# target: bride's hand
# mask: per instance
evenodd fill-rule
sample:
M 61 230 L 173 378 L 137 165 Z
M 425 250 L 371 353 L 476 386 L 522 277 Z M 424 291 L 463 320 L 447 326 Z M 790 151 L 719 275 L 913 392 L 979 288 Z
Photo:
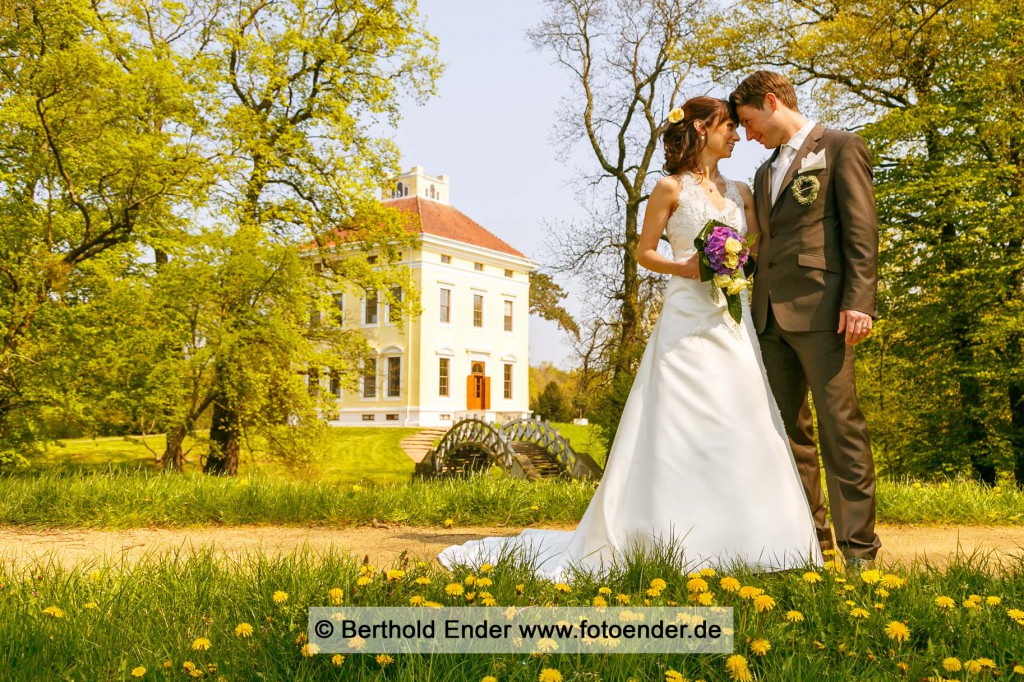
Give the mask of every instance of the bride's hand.
M 694 279 L 699 279 L 700 276 L 698 260 L 699 254 L 696 252 L 685 260 L 677 261 L 677 275 L 685 278 Z

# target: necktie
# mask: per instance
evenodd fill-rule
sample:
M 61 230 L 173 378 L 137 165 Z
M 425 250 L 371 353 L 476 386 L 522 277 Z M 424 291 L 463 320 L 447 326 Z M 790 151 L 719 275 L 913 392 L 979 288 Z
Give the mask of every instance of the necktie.
M 782 147 L 776 166 L 772 174 L 772 204 L 776 202 L 781 189 L 783 180 L 788 170 L 792 160 L 795 154 L 795 150 L 787 144 Z

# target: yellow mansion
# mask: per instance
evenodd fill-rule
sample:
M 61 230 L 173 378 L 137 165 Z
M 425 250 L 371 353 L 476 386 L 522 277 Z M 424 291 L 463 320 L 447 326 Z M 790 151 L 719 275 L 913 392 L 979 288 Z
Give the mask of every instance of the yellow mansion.
M 447 426 L 471 414 L 493 422 L 528 416 L 528 357 L 529 273 L 538 265 L 450 205 L 448 176 L 428 177 L 418 165 L 400 177 L 384 202 L 395 208 L 412 214 L 422 237 L 418 250 L 403 257 L 421 294 L 422 315 L 399 328 L 383 298 L 374 293 L 344 296 L 342 304 L 346 324 L 360 325 L 377 354 L 365 362 L 358 392 L 350 392 L 331 386 L 338 400 L 337 426 Z

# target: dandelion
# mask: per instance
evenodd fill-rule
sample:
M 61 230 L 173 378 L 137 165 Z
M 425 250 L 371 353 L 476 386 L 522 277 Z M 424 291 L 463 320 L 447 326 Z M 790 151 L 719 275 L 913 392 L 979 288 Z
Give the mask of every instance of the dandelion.
M 446 586 L 445 591 L 447 595 L 452 596 L 458 596 L 464 594 L 464 589 L 462 585 L 458 583 L 451 583 Z
M 480 588 L 484 588 L 489 587 L 493 585 L 493 581 L 490 578 L 484 577 L 476 579 L 476 585 Z
M 731 680 L 735 682 L 752 682 L 753 678 L 749 670 L 747 659 L 741 655 L 731 655 L 726 662 L 726 666 Z
M 696 601 L 703 606 L 711 606 L 714 602 L 714 597 L 710 592 L 700 593 Z
M 288 593 L 283 591 L 278 590 L 273 593 L 272 598 L 273 602 L 279 604 L 284 603 L 288 601 L 289 597 Z
M 237 625 L 234 632 L 235 632 L 236 637 L 245 638 L 251 636 L 254 630 L 252 625 L 246 622 L 242 622 Z
M 592 600 L 592 605 L 595 607 L 607 607 L 607 602 L 603 596 L 597 595 Z
M 977 661 L 969 659 L 970 660 L 965 660 L 963 664 L 964 670 L 970 673 L 978 673 L 982 671 L 982 667 Z
M 444 521 L 444 527 L 447 528 L 451 528 L 454 524 L 454 520 L 450 518 L 446 518 Z
M 416 578 L 414 582 L 419 585 L 428 585 L 432 583 L 432 580 L 428 577 L 422 576 Z
M 883 587 L 890 589 L 897 589 L 902 587 L 906 584 L 906 580 L 894 574 L 889 573 L 883 576 L 880 581 Z
M 629 595 L 620 593 L 616 595 L 616 601 L 620 604 L 624 605 L 628 605 L 631 599 Z
M 465 585 L 470 586 L 474 585 L 474 584 L 476 580 L 475 576 L 471 575 L 467 575 L 463 582 L 464 582 Z
M 889 591 L 883 587 L 879 587 L 875 592 L 878 596 L 884 599 L 889 596 Z
M 191 646 L 191 649 L 197 651 L 208 651 L 211 647 L 211 643 L 209 639 L 204 637 L 201 637 L 194 640 Z
M 883 603 L 874 603 L 873 606 L 876 610 L 884 610 L 885 607 Z
M 394 663 L 394 658 L 387 654 L 377 654 L 376 659 L 375 659 L 379 666 L 385 667 L 393 663 Z
M 557 650 L 559 648 L 557 643 L 552 638 L 543 638 L 538 640 L 535 646 L 538 651 L 545 652 L 549 652 Z
M 409 598 L 409 604 L 412 606 L 421 606 L 426 602 L 425 598 L 421 595 L 415 595 Z
M 143 677 L 146 674 L 147 670 L 144 666 L 139 666 L 134 668 L 131 672 L 132 677 L 139 678 Z
M 87 610 L 91 610 L 98 609 L 98 605 L 94 602 L 88 602 L 83 605 L 83 608 Z
M 334 606 L 341 605 L 343 601 L 344 593 L 343 589 L 337 588 L 332 588 L 328 593 L 329 603 Z
M 357 578 L 357 586 L 364 586 L 369 585 L 372 581 L 372 576 L 364 575 Z
M 706 592 L 708 591 L 709 587 L 707 583 L 703 578 L 691 578 L 687 583 L 687 587 L 688 591 L 697 593 Z
M 491 572 L 494 568 L 492 564 L 488 563 L 485 563 L 480 566 L 479 571 L 482 573 L 487 573 Z
M 940 596 L 935 599 L 934 603 L 938 608 L 946 610 L 955 607 L 955 601 L 951 598 L 947 596 Z
M 972 599 L 967 599 L 962 604 L 964 608 L 973 610 L 980 609 L 980 602 L 976 601 Z
M 750 644 L 750 650 L 756 655 L 761 656 L 765 656 L 772 648 L 771 644 L 768 640 L 761 638 L 753 640 Z
M 669 669 L 665 671 L 665 682 L 689 682 L 679 672 L 673 669 Z
M 892 621 L 885 626 L 884 631 L 889 638 L 898 642 L 898 643 L 902 643 L 908 640 L 910 635 L 910 631 L 906 624 L 899 621 Z
M 559 582 L 554 584 L 554 589 L 556 592 L 567 593 L 571 593 L 571 587 L 565 583 Z
M 871 585 L 877 583 L 881 580 L 882 575 L 880 571 L 872 569 L 865 571 L 860 574 L 861 580 L 866 584 Z
M 357 493 L 361 492 L 362 488 L 362 487 L 356 484 L 353 484 L 351 490 L 352 492 Z
M 776 604 L 775 600 L 771 596 L 765 595 L 758 595 L 754 600 L 754 605 L 757 612 L 764 612 L 773 610 Z
M 332 665 L 337 666 L 341 666 L 345 660 L 345 656 L 340 654 L 336 654 L 331 658 Z
M 656 578 L 651 580 L 650 584 L 650 588 L 661 591 L 667 588 L 667 582 L 661 578 Z
M 304 657 L 313 657 L 319 653 L 319 646 L 314 643 L 308 643 L 303 645 L 301 649 L 301 655 Z
M 752 599 L 758 595 L 763 594 L 763 590 L 759 588 L 751 586 L 743 586 L 738 592 L 739 596 L 744 599 Z
M 869 612 L 865 608 L 858 607 L 851 610 L 849 614 L 851 618 L 857 618 L 866 619 L 870 616 Z
M 498 682 L 497 678 L 493 676 L 484 676 L 486 677 L 482 678 L 480 682 Z
M 562 682 L 563 680 L 562 674 L 556 669 L 548 668 L 542 669 L 538 678 L 539 682 Z
M 56 619 L 65 618 L 65 612 L 60 608 L 56 606 L 50 606 L 43 609 L 44 614 Z
M 1023 665 L 1018 664 L 1014 666 L 1013 671 L 1014 674 L 1020 675 L 1024 676 L 1024 665 Z
M 385 576 L 387 581 L 390 582 L 398 581 L 405 576 L 405 571 L 398 569 L 387 570 Z
M 1001 604 L 1001 598 L 997 596 L 989 596 L 985 599 L 987 606 L 997 606 Z
M 810 571 L 812 572 L 805 572 L 802 577 L 803 581 L 809 584 L 814 584 L 822 581 L 822 576 L 816 572 Z
M 606 596 L 610 595 L 612 591 L 609 587 L 603 586 L 598 589 L 598 593 L 602 595 Z
M 737 592 L 741 588 L 741 584 L 735 577 L 727 576 L 721 579 L 719 583 L 721 589 L 730 592 Z
M 785 615 L 786 620 L 792 623 L 796 623 L 803 622 L 805 619 L 804 615 L 800 612 L 795 610 L 787 611 L 786 616 Z
M 497 605 L 496 599 L 488 593 L 483 593 L 487 596 L 482 596 L 481 600 L 481 604 L 486 607 L 492 607 Z
M 990 658 L 980 658 L 976 659 L 976 663 L 983 668 L 996 669 L 996 664 L 994 660 Z
M 523 594 L 525 589 L 525 585 L 523 584 L 518 584 L 515 586 L 515 590 L 516 594 L 521 595 Z
M 357 651 L 365 648 L 366 644 L 365 639 L 357 635 L 348 640 L 347 644 L 349 648 Z
M 955 657 L 947 657 L 942 662 L 943 669 L 948 672 L 957 672 L 962 670 L 963 666 L 960 660 Z

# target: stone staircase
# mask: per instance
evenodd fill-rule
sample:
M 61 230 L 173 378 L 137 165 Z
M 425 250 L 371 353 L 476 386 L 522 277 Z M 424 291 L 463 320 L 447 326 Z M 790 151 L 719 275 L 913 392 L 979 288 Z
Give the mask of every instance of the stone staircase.
M 419 464 L 424 458 L 433 448 L 437 441 L 445 434 L 447 430 L 443 428 L 426 428 L 420 430 L 415 434 L 402 440 L 399 445 L 415 464 Z
M 554 477 L 567 474 L 566 470 L 556 457 L 537 444 L 528 442 L 517 441 L 512 443 L 515 453 L 514 457 L 522 468 L 528 480 L 537 480 L 541 478 Z

